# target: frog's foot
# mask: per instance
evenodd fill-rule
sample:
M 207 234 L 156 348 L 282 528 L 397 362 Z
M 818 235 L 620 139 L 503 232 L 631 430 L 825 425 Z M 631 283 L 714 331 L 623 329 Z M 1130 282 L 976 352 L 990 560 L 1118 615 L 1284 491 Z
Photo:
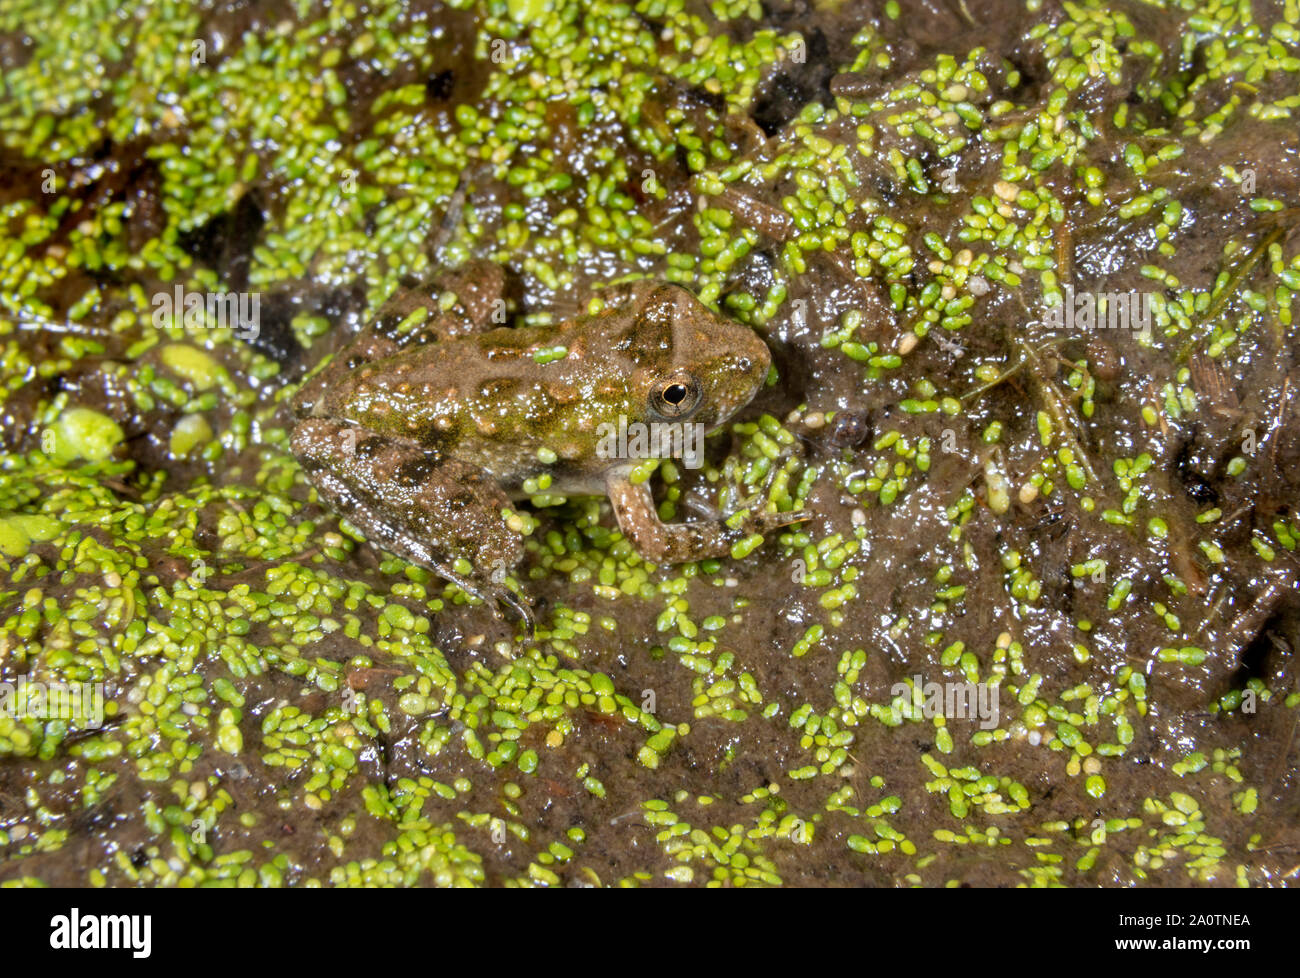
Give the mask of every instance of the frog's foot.
M 536 638 L 537 625 L 531 600 L 526 593 L 516 592 L 504 587 L 498 586 L 495 592 L 489 595 L 476 595 L 493 607 L 494 611 L 498 618 L 503 618 L 500 612 L 500 607 L 503 603 L 511 608 L 515 612 L 531 638 Z M 463 590 L 466 585 L 460 584 Z
M 761 535 L 786 526 L 812 519 L 814 514 L 807 510 L 764 512 L 750 514 L 742 524 L 747 533 L 757 533 Z
M 417 447 L 341 422 L 311 417 L 299 423 L 292 433 L 291 447 L 323 502 L 358 528 L 373 543 L 426 568 L 488 603 L 499 618 L 502 601 L 513 609 L 532 632 L 535 626 L 529 599 L 505 586 L 505 576 L 523 557 L 523 537 L 508 527 L 501 513 L 511 506 L 505 493 L 479 469 L 459 461 L 433 458 Z
M 721 520 L 665 524 L 660 521 L 649 488 L 644 484 L 634 484 L 622 477 L 612 477 L 606 487 L 620 530 L 646 560 L 659 564 L 672 564 L 712 557 L 729 556 L 734 545 L 754 534 L 763 535 L 784 526 L 811 518 L 811 513 L 804 511 L 751 513 L 734 527 Z
M 763 534 L 769 531 L 788 525 L 812 519 L 814 514 L 808 510 L 800 510 L 769 512 L 758 509 L 766 504 L 770 490 L 770 484 L 767 491 L 760 492 L 738 501 L 735 505 L 731 506 L 718 518 L 725 521 L 731 518 L 737 511 L 748 510 L 750 515 L 746 519 L 745 526 L 753 528 L 748 531 Z
M 427 565 L 441 576 L 455 584 L 466 593 L 482 601 L 492 612 L 495 618 L 504 621 L 506 616 L 502 612 L 502 605 L 506 606 L 514 613 L 525 628 L 529 637 L 536 638 L 537 625 L 531 599 L 525 592 L 513 590 L 503 584 L 487 583 L 457 573 L 454 569 L 435 567 Z

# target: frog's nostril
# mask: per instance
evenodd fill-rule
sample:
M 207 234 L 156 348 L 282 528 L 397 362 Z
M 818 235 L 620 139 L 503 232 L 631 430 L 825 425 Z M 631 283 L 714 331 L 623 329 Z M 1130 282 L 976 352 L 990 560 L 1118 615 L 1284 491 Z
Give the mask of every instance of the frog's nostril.
M 752 366 L 752 361 L 747 357 L 741 356 L 736 364 L 739 371 L 746 372 L 750 370 Z

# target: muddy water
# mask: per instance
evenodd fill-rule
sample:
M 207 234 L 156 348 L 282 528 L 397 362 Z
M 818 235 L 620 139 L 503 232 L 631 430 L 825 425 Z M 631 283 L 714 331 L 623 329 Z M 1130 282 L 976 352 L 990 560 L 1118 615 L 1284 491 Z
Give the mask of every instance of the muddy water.
M 683 799 L 672 807 L 702 826 L 750 825 L 755 788 L 778 785 L 784 810 L 818 821 L 809 844 L 762 848 L 783 882 L 806 885 L 1024 885 L 1040 862 L 1024 841 L 1061 822 L 1080 840 L 1096 819 L 1142 817 L 1147 800 L 1194 789 L 1205 824 L 1227 851 L 1224 870 L 1204 881 L 1229 886 L 1240 864 L 1254 883 L 1276 883 L 1295 862 L 1298 795 L 1295 693 L 1300 610 L 1295 554 L 1275 545 L 1275 560 L 1263 561 L 1250 541 L 1293 515 L 1300 483 L 1300 371 L 1291 334 L 1260 318 L 1218 367 L 1170 342 L 1152 347 L 1131 330 L 1079 332 L 1045 324 L 1037 274 L 982 294 L 970 325 L 911 347 L 900 368 L 873 375 L 821 339 L 851 309 L 865 316 L 857 340 L 896 350 L 912 328 L 879 276 L 856 277 L 840 257 L 814 250 L 802 275 L 782 272 L 783 199 L 798 189 L 788 176 L 748 188 L 736 211 L 761 231 L 758 245 L 731 269 L 724 291 L 762 295 L 780 278 L 789 296 L 762 329 L 780 377 L 743 416 L 787 418 L 804 459 L 824 470 L 809 496 L 812 541 L 863 527 L 855 598 L 813 652 L 795 658 L 789 650 L 828 614 L 774 546 L 721 571 L 734 587 L 694 579 L 686 592 L 694 621 L 745 612 L 722 639 L 780 714 L 776 720 L 699 718 L 653 771 L 636 762 L 645 732 L 619 717 L 579 708 L 562 746 L 548 748 L 542 724 L 526 729 L 518 744 L 543 756 L 536 783 L 514 801 L 514 819 L 545 841 L 581 825 L 586 838 L 563 883 L 660 875 L 675 864 L 639 813 L 648 799 L 713 796 L 706 815 Z M 914 4 L 892 21 L 872 5 L 784 6 L 718 30 L 741 43 L 765 27 L 806 37 L 808 59 L 766 67 L 746 117 L 705 87 L 667 81 L 645 109 L 722 125 L 733 150 L 761 165 L 778 159 L 806 104 L 834 105 L 833 91 L 868 103 L 918 78 L 940 53 L 960 58 L 977 46 L 993 99 L 1010 100 L 1018 117 L 1045 110 L 1054 86 L 1042 45 L 1026 36 L 1034 24 L 1060 22 L 1061 10 L 974 0 L 961 4 Z M 1088 798 L 1062 752 L 1030 739 L 1010 691 L 1002 691 L 1004 741 L 973 747 L 978 720 L 948 719 L 954 752 L 944 756 L 931 723 L 890 726 L 864 719 L 835 777 L 790 778 L 812 754 L 788 719 L 803 704 L 823 715 L 834 707 L 842 651 L 868 651 L 851 695 L 886 705 L 900 680 L 957 677 L 936 666 L 942 648 L 957 639 L 986 659 L 1007 637 L 1017 642 L 1049 705 L 1080 683 L 1106 693 L 1125 664 L 1146 677 L 1146 709 L 1123 756 L 1104 762 L 1105 798 Z M 1187 287 L 1208 291 L 1225 266 L 1224 241 L 1238 234 L 1247 253 L 1278 226 L 1285 257 L 1294 255 L 1293 212 L 1260 215 L 1221 169 L 1253 161 L 1260 186 L 1293 209 L 1300 201 L 1300 138 L 1293 127 L 1244 123 L 1205 143 L 1194 139 L 1158 181 L 1182 206 L 1174 255 L 1159 262 Z M 124 767 L 109 799 L 82 809 L 84 766 L 63 757 L 6 760 L 0 770 L 0 816 L 16 825 L 22 792 L 59 770 L 67 779 L 44 787 L 41 801 L 70 833 L 70 843 L 50 853 L 9 853 L 0 874 L 79 886 L 87 866 L 103 866 L 114 883 L 128 882 L 111 864 L 119 850 L 143 868 L 155 837 L 138 815 L 155 790 Z M 384 705 L 393 725 L 369 740 L 321 824 L 358 814 L 347 851 L 376 857 L 397 832 L 392 822 L 367 817 L 363 789 L 421 777 L 473 783 L 452 802 L 425 808 L 438 823 L 463 812 L 497 812 L 508 775 L 456 750 L 429 757 L 390 677 L 401 665 L 376 654 L 373 670 L 353 670 L 347 682 Z M 4 442 L 17 451 L 35 447 L 34 414 L 56 391 L 119 420 L 129 439 L 122 453 L 179 492 L 201 475 L 226 486 L 250 480 L 267 455 L 257 444 L 213 467 L 170 460 L 164 448 L 175 413 L 142 409 L 98 363 L 84 361 L 17 389 L 4 405 Z M 530 581 L 540 606 L 616 617 L 617 631 L 590 630 L 568 663 L 608 675 L 630 698 L 654 689 L 659 717 L 692 718 L 696 691 L 656 626 L 662 604 L 622 599 L 614 610 L 558 572 Z M 1058 163 L 1042 179 L 1067 209 L 1054 230 L 1058 276 L 1082 290 L 1148 292 L 1157 240 L 1109 207 L 1086 207 L 1076 172 Z M 283 809 L 285 774 L 248 750 L 236 759 L 205 751 L 190 776 L 215 778 L 259 827 L 224 826 L 217 851 L 249 849 L 269 839 L 292 863 L 291 881 L 326 877 L 335 864 L 312 816 Z M 326 283 L 305 275 L 268 289 L 259 352 L 280 364 L 281 376 L 262 392 L 273 425 L 275 392 L 347 340 L 365 310 L 365 284 Z M 1076 442 L 1100 477 L 1095 511 L 1071 490 L 992 508 L 983 470 L 993 451 L 980 433 L 1001 421 L 998 458 L 1018 489 L 1043 455 L 1036 415 L 1081 360 L 1097 386 Z M 643 205 L 657 235 L 673 252 L 697 252 L 699 195 L 683 152 L 665 161 L 644 153 L 615 121 L 584 125 L 565 103 L 553 103 L 545 143 L 562 154 L 577 185 L 601 169 L 601 147 L 619 146 L 634 174 L 651 165 L 669 193 Z M 942 199 L 909 190 L 881 160 L 857 161 L 867 187 L 923 256 L 922 234 L 933 231 L 959 251 L 960 215 L 1000 180 L 1003 144 L 975 136 L 956 158 L 958 190 Z M 489 63 L 473 55 L 474 17 L 434 10 L 445 27 L 438 73 L 385 78 L 354 60 L 340 70 L 349 98 L 360 107 L 397 85 L 426 81 L 434 125 L 451 133 L 456 105 L 491 106 Z M 181 247 L 235 290 L 247 283 L 252 256 L 280 215 L 282 186 L 273 172 L 223 214 L 180 235 Z M 1172 127 L 1167 108 L 1144 95 L 1146 60 L 1126 60 L 1121 85 L 1089 82 L 1070 105 L 1099 123 L 1088 158 L 1100 162 L 1117 201 L 1135 189 L 1122 155 L 1130 136 L 1105 123 L 1124 104 Z M 598 249 L 577 259 L 572 281 L 551 288 L 520 251 L 506 257 L 516 313 L 575 310 L 592 286 L 625 273 L 662 274 L 652 259 L 634 266 Z M 165 231 L 157 174 L 135 145 L 106 143 L 95 160 L 81 162 L 102 201 L 130 199 L 137 245 Z M 928 790 L 923 754 L 1024 785 L 1032 813 L 955 819 L 947 791 Z M 863 473 L 882 456 L 874 441 L 886 431 L 935 444 L 929 468 L 891 505 L 870 505 L 831 472 Z M 1145 830 L 1112 837 L 1086 870 L 1076 864 L 1086 844 L 1063 846 L 1060 881 L 1080 885 L 1187 884 L 1182 869 L 1136 871 L 1135 848 L 1150 841 Z M 457 606 L 431 618 L 430 639 L 463 676 L 508 629 L 481 609 Z M 888 823 L 934 859 L 857 852 L 849 845 L 872 821 L 826 808 L 828 794 L 847 785 L 863 807 L 888 794 L 905 801 Z M 319 714 L 331 698 L 275 671 L 240 681 L 249 734 L 281 703 Z M 487 165 L 465 173 L 465 201 L 487 242 L 508 220 L 518 189 Z M 1192 752 L 1231 752 L 1260 802 L 1244 815 L 1226 778 L 1191 782 L 1172 767 Z M 1149 453 L 1137 525 L 1120 527 L 1099 517 L 1120 500 L 1112 463 Z M 475 845 L 489 883 L 523 875 L 539 846 L 516 839 Z M 1140 39 L 1179 65 L 1185 28 L 1140 7 L 1123 6 Z M 1188 367 L 1199 408 L 1150 424 L 1141 411 Z M 212 44 L 280 21 L 288 12 L 238 8 L 204 24 Z M 846 75 L 858 31 L 869 22 L 882 34 L 890 65 Z M 903 410 L 923 379 L 944 395 L 969 392 L 956 416 Z M 1274 694 L 1254 712 L 1213 710 L 1220 697 L 1257 679 Z M 392 584 L 365 546 L 336 572 L 382 591 Z M 32 196 L 36 163 L 15 160 L 3 167 L 3 200 Z M 949 845 L 934 839 L 975 823 L 1016 839 L 1015 845 Z M 1014 601 L 1008 591 L 1010 553 L 1038 579 L 1038 601 Z M 300 313 L 324 316 L 331 331 L 305 350 L 288 325 Z M 147 551 L 152 574 L 167 588 L 188 572 L 160 545 Z M 817 135 L 857 152 L 857 117 L 817 125 Z M 312 656 L 345 663 L 358 648 L 339 631 L 314 644 Z M 1157 667 L 1159 650 L 1189 644 L 1209 653 L 1196 665 Z M 20 334 L 33 360 L 54 358 L 58 340 L 48 329 Z M 952 564 L 961 600 L 936 604 L 936 575 Z M 1207 509 L 1220 509 L 1215 561 L 1200 546 Z M 1249 431 L 1259 448 L 1243 477 L 1228 472 Z M 974 502 L 955 542 L 951 507 L 968 493 Z M 1105 586 L 1071 569 L 1097 558 L 1106 561 Z M 1110 608 L 1111 584 L 1132 579 L 1129 600 Z M 598 802 L 573 775 L 580 769 L 604 785 Z M 682 491 L 708 496 L 704 477 L 686 472 Z M 990 386 L 975 373 L 985 363 L 1011 372 Z M 248 640 L 273 647 L 276 631 L 258 623 Z M 109 342 L 104 360 L 123 359 L 130 337 Z M 215 517 L 203 514 L 197 538 L 216 541 Z M 76 588 L 48 582 L 45 593 L 63 603 Z M 540 517 L 562 533 L 575 510 Z M 1161 540 L 1141 531 L 1157 515 L 1169 528 Z M 226 674 L 219 659 L 198 666 L 208 680 Z M 908 284 L 918 292 L 930 278 L 922 261 Z M 217 405 L 213 428 L 228 425 L 233 407 Z M 22 57 L 10 38 L 0 50 L 12 66 Z M 1177 575 L 1188 593 L 1170 596 L 1166 575 Z M 64 309 L 86 284 L 68 279 Z M 885 147 L 885 111 L 871 114 Z M 1242 281 L 1263 288 L 1263 265 Z M 943 165 L 917 149 L 923 168 Z M 1172 631 L 1156 602 L 1181 623 Z

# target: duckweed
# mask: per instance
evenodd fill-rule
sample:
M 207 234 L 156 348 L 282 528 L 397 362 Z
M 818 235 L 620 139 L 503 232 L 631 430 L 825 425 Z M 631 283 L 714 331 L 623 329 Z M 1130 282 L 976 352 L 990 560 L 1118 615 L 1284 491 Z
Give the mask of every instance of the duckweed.
M 0 709 L 0 796 L 25 800 L 0 812 L 0 880 L 81 885 L 776 885 L 814 880 L 821 868 L 902 885 L 953 885 L 975 874 L 962 850 L 988 851 L 999 883 L 1269 885 L 1288 870 L 1283 854 L 1248 841 L 1280 816 L 1270 782 L 1252 782 L 1300 705 L 1289 664 L 1249 678 L 1238 670 L 1253 635 L 1294 625 L 1278 615 L 1300 533 L 1293 514 L 1243 505 L 1284 495 L 1295 421 L 1284 379 L 1255 373 L 1289 342 L 1300 261 L 1287 234 L 1295 188 L 1243 166 L 1241 147 L 1277 146 L 1293 120 L 1297 4 L 1265 31 L 1246 4 L 1183 3 L 1150 28 L 1100 3 L 1008 9 L 1047 75 L 1028 85 L 1006 52 L 954 45 L 904 69 L 892 34 L 829 7 L 776 27 L 755 3 L 714 3 L 707 21 L 685 3 L 453 2 L 437 21 L 345 3 L 252 26 L 184 4 L 129 7 L 135 41 L 129 50 L 94 2 L 68 8 L 77 29 L 47 30 L 0 9 L 0 30 L 31 36 L 30 57 L 6 62 L 0 120 L 14 190 L 0 211 L 0 382 L 6 450 L 0 458 L 0 679 L 100 690 L 103 716 L 50 717 L 33 685 Z M 541 323 L 588 300 L 587 287 L 650 276 L 676 281 L 772 341 L 777 363 L 758 402 L 711 438 L 700 470 L 655 460 L 635 470 L 667 518 L 811 508 L 814 520 L 735 543 L 728 558 L 654 568 L 620 535 L 600 499 L 550 497 L 547 472 L 524 484 L 532 503 L 501 515 L 527 542 L 517 581 L 545 599 L 529 635 L 453 585 L 388 555 L 316 502 L 288 448 L 287 399 L 345 321 L 376 309 L 405 277 L 490 256 L 517 280 L 511 321 Z M 156 282 L 196 291 L 250 289 L 263 298 L 260 336 L 151 317 Z M 1046 328 L 1050 311 L 1089 289 L 1153 289 L 1149 330 L 1069 336 Z M 813 27 L 851 40 L 825 97 L 807 46 Z M 996 715 L 936 713 L 927 683 L 984 697 Z M 123 797 L 138 799 L 137 818 L 86 821 Z M 1248 389 L 1265 409 L 1245 445 Z M 1198 217 L 1228 229 L 1206 252 Z M 538 364 L 574 354 L 562 346 L 527 351 Z M 909 29 L 893 0 L 883 8 L 892 32 Z M 1092 280 L 1104 245 L 1115 281 Z M 1208 174 L 1175 164 L 1193 146 Z M 210 37 L 205 59 L 176 58 Z M 1218 715 L 1188 733 L 1183 715 Z

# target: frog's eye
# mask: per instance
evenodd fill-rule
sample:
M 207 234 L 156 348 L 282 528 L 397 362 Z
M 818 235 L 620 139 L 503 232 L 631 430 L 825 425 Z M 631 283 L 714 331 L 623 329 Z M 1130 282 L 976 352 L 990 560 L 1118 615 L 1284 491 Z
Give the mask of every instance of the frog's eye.
M 701 393 L 699 384 L 690 374 L 682 372 L 658 381 L 651 394 L 650 407 L 654 412 L 665 419 L 674 420 L 683 418 L 693 412 L 700 403 Z

